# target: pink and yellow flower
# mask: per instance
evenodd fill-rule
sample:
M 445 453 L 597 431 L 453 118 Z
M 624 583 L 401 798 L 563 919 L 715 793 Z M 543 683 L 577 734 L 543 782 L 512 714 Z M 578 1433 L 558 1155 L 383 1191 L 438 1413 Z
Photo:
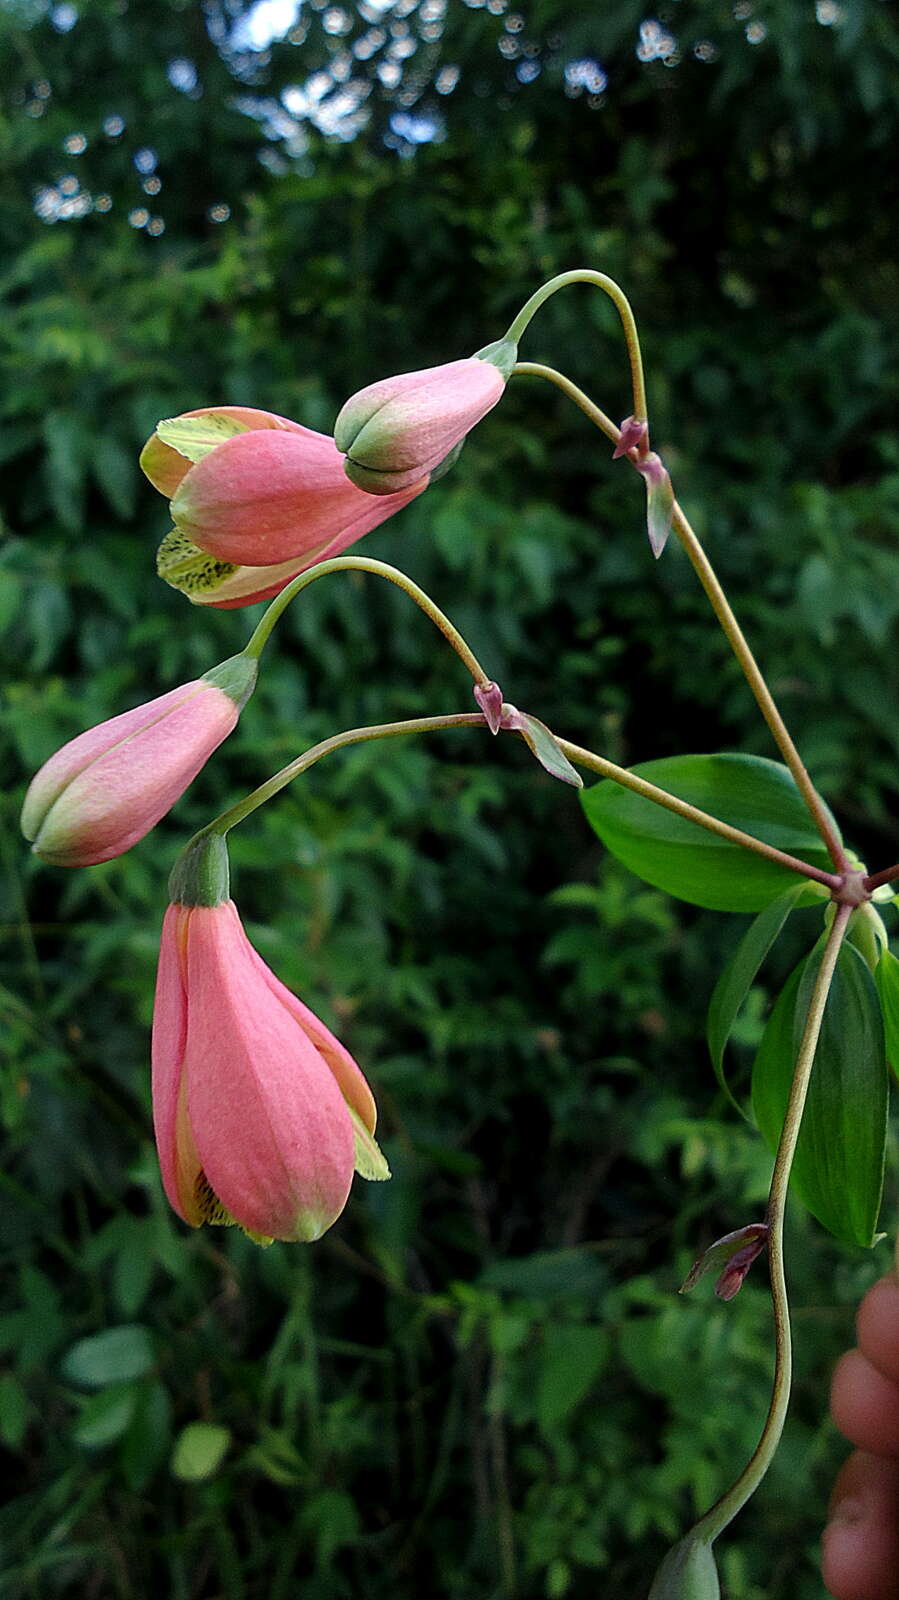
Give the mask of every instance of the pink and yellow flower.
M 311 1241 L 321 1236 L 344 1210 L 355 1170 L 373 1180 L 390 1174 L 373 1137 L 377 1111 L 366 1080 L 348 1052 L 310 1010 L 278 980 L 250 944 L 232 900 L 210 905 L 169 905 L 163 927 L 153 1030 L 153 1098 L 155 1131 L 164 1186 L 173 1208 L 188 1224 L 236 1223 L 257 1240 Z
M 170 498 L 174 529 L 160 548 L 159 574 L 197 603 L 231 607 L 274 596 L 294 576 L 316 562 L 338 554 L 411 501 L 428 486 L 427 472 L 409 479 L 399 492 L 376 498 L 349 482 L 343 460 L 332 439 L 281 416 L 247 407 L 223 406 L 203 409 L 160 423 L 141 454 L 141 467 L 154 486 Z

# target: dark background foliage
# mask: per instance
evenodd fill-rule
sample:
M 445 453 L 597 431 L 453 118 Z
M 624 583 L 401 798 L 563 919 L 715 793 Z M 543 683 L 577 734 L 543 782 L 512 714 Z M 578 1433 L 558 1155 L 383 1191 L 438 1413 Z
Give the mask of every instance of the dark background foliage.
M 467 354 L 500 334 L 532 287 L 559 269 L 591 264 L 621 279 L 641 319 L 656 444 L 663 451 L 818 781 L 862 854 L 878 866 L 895 856 L 899 451 L 887 428 L 897 397 L 896 141 L 899 39 L 893 0 L 671 0 L 668 4 L 411 0 L 257 5 L 179 0 L 7 0 L 1 9 L 0 370 L 3 881 L 0 1437 L 8 1454 L 0 1566 L 9 1596 L 283 1600 L 290 1596 L 641 1596 L 667 1543 L 721 1490 L 753 1446 L 767 1399 L 770 1331 L 763 1268 L 731 1307 L 673 1291 L 700 1245 L 760 1213 L 769 1167 L 759 1141 L 717 1094 L 702 1039 L 706 998 L 744 922 L 675 906 L 602 856 L 572 793 L 546 779 L 515 744 L 465 733 L 347 753 L 322 765 L 234 837 L 234 888 L 253 940 L 280 975 L 338 1029 L 377 1089 L 393 1183 L 355 1189 L 344 1218 L 319 1246 L 257 1249 L 240 1235 L 183 1230 L 162 1200 L 149 1130 L 148 1033 L 157 935 L 171 860 L 192 829 L 315 738 L 347 724 L 470 706 L 462 669 L 403 596 L 367 578 L 330 578 L 286 616 L 241 727 L 162 826 L 124 859 L 78 873 L 43 868 L 22 849 L 16 820 L 26 779 L 63 739 L 204 670 L 241 646 L 251 615 L 193 611 L 153 576 L 165 508 L 137 473 L 137 451 L 158 417 L 217 401 L 253 403 L 328 430 L 344 396 L 377 376 Z M 679 551 L 653 564 L 644 542 L 641 486 L 558 393 L 518 379 L 447 478 L 364 543 L 433 591 L 517 704 L 619 760 L 722 747 L 771 753 L 766 733 Z M 788 1437 L 769 1481 L 722 1554 L 729 1600 L 813 1600 L 817 1533 L 839 1446 L 824 1416 L 828 1365 L 851 1334 L 851 1303 L 889 1258 L 842 1252 L 796 1209 L 789 1228 L 800 1376 Z M 616 417 L 628 410 L 625 363 L 612 307 L 583 287 L 556 298 L 530 330 L 522 354 L 566 369 Z M 734 1058 L 743 1076 L 768 1000 L 755 989 Z M 799 952 L 799 932 L 772 965 L 772 984 Z

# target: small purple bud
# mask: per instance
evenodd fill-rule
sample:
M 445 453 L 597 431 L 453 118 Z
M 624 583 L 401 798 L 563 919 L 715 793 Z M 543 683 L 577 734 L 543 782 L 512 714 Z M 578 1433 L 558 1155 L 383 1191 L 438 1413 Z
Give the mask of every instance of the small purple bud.
M 679 1292 L 688 1292 L 707 1271 L 721 1269 L 715 1288 L 716 1295 L 724 1301 L 729 1301 L 737 1294 L 752 1264 L 766 1247 L 769 1233 L 768 1224 L 758 1223 L 745 1226 L 726 1235 L 713 1243 L 694 1263 Z
M 716 1281 L 715 1293 L 718 1298 L 726 1302 L 734 1298 L 739 1291 L 752 1264 L 765 1247 L 767 1241 L 763 1238 L 757 1238 L 747 1244 L 732 1257 L 729 1263 Z
M 474 697 L 485 717 L 488 727 L 492 734 L 497 735 L 502 726 L 503 700 L 502 689 L 494 682 L 489 680 L 483 683 L 475 685 L 473 691 Z
M 648 434 L 648 426 L 646 421 L 640 421 L 633 416 L 629 416 L 620 424 L 620 437 L 613 452 L 613 460 L 618 459 L 627 454 L 632 448 L 639 448 L 645 444 Z

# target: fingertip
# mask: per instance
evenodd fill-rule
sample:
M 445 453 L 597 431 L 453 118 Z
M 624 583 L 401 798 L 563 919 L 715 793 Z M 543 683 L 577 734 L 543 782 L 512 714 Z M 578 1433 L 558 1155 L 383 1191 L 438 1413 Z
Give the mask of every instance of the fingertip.
M 835 1369 L 831 1389 L 831 1410 L 835 1424 L 849 1441 L 864 1450 L 880 1456 L 899 1457 L 899 1386 L 882 1375 L 860 1350 L 855 1349 L 842 1356 Z
M 857 1334 L 859 1347 L 868 1360 L 885 1378 L 899 1386 L 899 1278 L 892 1274 L 881 1279 L 869 1290 L 861 1304 L 857 1318 Z
M 825 1585 L 834 1600 L 899 1600 L 899 1463 L 857 1450 L 844 1465 L 836 1481 L 829 1514 L 829 1521 L 822 1538 L 822 1573 Z

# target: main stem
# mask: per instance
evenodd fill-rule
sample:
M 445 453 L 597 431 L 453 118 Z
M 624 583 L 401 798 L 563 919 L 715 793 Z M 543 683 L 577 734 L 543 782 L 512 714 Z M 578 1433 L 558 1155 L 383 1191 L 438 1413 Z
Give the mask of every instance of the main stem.
M 805 766 L 706 554 L 681 506 L 675 501 L 672 526 L 701 583 L 719 623 L 737 659 L 766 722 L 829 852 L 838 873 L 845 873 L 850 866 L 841 841 Z M 572 381 L 554 369 L 537 363 L 517 363 L 512 373 L 544 377 L 556 385 L 616 444 L 622 432 Z
M 734 1484 L 699 1521 L 692 1532 L 711 1543 L 733 1519 L 755 1491 L 765 1475 L 778 1447 L 789 1404 L 792 1374 L 792 1340 L 784 1262 L 783 1233 L 788 1187 L 823 1018 L 840 950 L 853 907 L 838 904 L 826 942 L 809 1005 L 771 1180 L 768 1207 L 770 1277 L 775 1333 L 775 1367 L 771 1399 L 763 1431 L 754 1454 Z
M 202 834 L 225 834 L 325 755 L 348 745 L 409 734 L 432 732 L 458 727 L 485 727 L 486 719 L 480 711 L 397 721 L 346 730 L 314 745 L 201 830 Z M 819 882 L 832 890 L 839 887 L 840 879 L 724 822 L 593 752 L 553 735 L 558 746 L 570 760 L 615 781 L 643 797 L 720 836 L 767 859 L 788 870 Z
M 426 592 L 402 571 L 382 561 L 358 556 L 341 556 L 324 561 L 295 577 L 269 605 L 244 649 L 245 654 L 259 658 L 279 618 L 297 594 L 320 578 L 339 571 L 358 571 L 382 577 L 393 583 L 409 596 L 441 632 L 466 666 L 478 684 L 490 682 L 479 661 L 460 633 Z
M 634 407 L 633 415 L 639 421 L 647 421 L 646 392 L 639 338 L 635 318 L 629 302 L 619 285 L 607 275 L 588 269 L 575 269 L 556 276 L 545 284 L 531 296 L 510 326 L 505 337 L 517 345 L 535 313 L 552 295 L 571 284 L 587 283 L 600 288 L 611 298 L 619 314 L 624 334 L 630 365 Z

